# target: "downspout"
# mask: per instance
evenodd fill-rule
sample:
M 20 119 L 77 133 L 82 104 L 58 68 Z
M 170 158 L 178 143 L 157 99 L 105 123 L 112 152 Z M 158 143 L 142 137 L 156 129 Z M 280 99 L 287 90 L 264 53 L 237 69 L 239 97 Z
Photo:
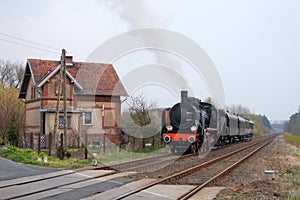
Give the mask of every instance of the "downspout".
M 39 93 L 40 109 L 40 120 L 39 118 L 40 130 L 38 136 L 38 154 L 40 154 L 41 146 L 41 134 L 43 131 L 43 121 L 42 106 L 42 92 L 41 90 L 43 89 L 39 88 L 36 88 L 37 92 Z

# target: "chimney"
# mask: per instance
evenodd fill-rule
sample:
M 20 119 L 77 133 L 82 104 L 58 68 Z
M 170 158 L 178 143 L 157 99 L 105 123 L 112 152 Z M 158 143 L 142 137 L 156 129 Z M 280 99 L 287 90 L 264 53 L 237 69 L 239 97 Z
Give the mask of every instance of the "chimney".
M 73 56 L 66 56 L 66 66 L 70 66 L 69 67 L 73 66 Z
M 181 102 L 185 102 L 187 100 L 188 96 L 188 91 L 181 91 Z

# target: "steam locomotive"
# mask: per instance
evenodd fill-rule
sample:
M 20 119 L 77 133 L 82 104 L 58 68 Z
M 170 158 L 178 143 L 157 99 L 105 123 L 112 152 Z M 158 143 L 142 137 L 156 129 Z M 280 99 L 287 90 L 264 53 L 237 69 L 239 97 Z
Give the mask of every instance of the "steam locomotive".
M 162 115 L 162 135 L 164 142 L 170 146 L 172 153 L 176 154 L 189 153 L 193 153 L 195 154 L 202 151 L 207 151 L 213 147 L 250 139 L 253 137 L 253 122 L 240 116 L 218 109 L 213 105 L 207 102 L 203 102 L 199 99 L 194 97 L 188 97 L 188 91 L 181 91 L 181 102 L 177 103 L 171 108 L 164 109 Z

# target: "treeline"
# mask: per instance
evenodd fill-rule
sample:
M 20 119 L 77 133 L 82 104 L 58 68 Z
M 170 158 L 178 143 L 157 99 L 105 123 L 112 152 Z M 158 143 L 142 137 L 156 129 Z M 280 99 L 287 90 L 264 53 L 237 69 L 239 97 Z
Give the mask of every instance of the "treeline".
M 300 108 L 299 106 L 298 112 L 295 113 L 291 115 L 289 120 L 285 125 L 285 131 L 288 132 L 295 134 L 300 135 Z
M 7 144 L 18 145 L 18 137 L 19 133 L 23 131 L 24 114 L 25 112 L 24 106 L 24 102 L 20 99 L 18 99 L 18 89 L 20 86 L 24 71 L 24 66 L 19 63 L 11 63 L 7 61 L 0 60 L 0 144 Z
M 227 111 L 248 119 L 254 122 L 254 134 L 258 135 L 259 134 L 263 134 L 270 133 L 272 126 L 271 128 L 271 124 L 268 118 L 264 115 L 259 114 L 255 114 L 251 113 L 249 108 L 244 107 L 241 105 L 232 105 L 227 107 Z

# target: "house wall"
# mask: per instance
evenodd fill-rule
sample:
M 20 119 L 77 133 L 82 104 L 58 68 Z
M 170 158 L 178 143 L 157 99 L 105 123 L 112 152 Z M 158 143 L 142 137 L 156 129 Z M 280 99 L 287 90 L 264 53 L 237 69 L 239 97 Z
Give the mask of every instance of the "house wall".
M 39 133 L 40 131 L 40 111 L 39 113 L 40 107 L 40 100 L 38 94 L 33 85 L 33 83 L 32 79 L 30 79 L 26 94 L 25 105 L 26 116 L 25 117 L 25 132 L 28 133 Z
M 69 98 L 69 101 L 73 100 L 73 103 L 67 104 L 67 110 L 75 110 L 80 113 L 69 113 L 66 115 L 71 116 L 71 128 L 67 128 L 68 141 L 68 145 L 75 146 L 77 145 L 78 137 L 79 135 L 81 141 L 85 143 L 85 135 L 87 135 L 87 143 L 91 144 L 93 140 L 98 140 L 103 141 L 103 135 L 106 134 L 109 139 L 114 143 L 118 143 L 119 137 L 120 111 L 121 108 L 120 103 L 120 97 L 100 96 L 77 96 L 73 99 Z M 46 83 L 43 89 L 43 94 L 47 94 L 49 96 L 44 96 L 43 101 L 43 109 L 49 109 L 56 110 L 56 102 L 57 96 L 54 96 L 54 92 L 53 89 L 48 89 L 55 86 L 55 82 L 49 81 L 50 86 Z M 54 133 L 55 112 L 47 112 L 45 118 L 45 132 L 47 136 L 50 132 Z M 84 112 L 92 112 L 92 120 L 93 120 L 91 125 L 84 125 L 82 115 L 80 115 Z M 59 133 L 63 133 L 63 129 L 58 128 L 57 133 L 57 138 L 59 137 Z M 63 108 L 63 101 L 61 100 L 60 104 L 60 108 Z M 69 92 L 68 97 L 72 94 L 74 92 Z M 103 114 L 103 105 L 104 107 L 104 117 Z M 70 91 L 74 91 L 71 88 Z M 64 115 L 61 112 L 60 115 Z
M 57 101 L 57 87 L 59 84 L 58 77 L 59 79 L 59 73 L 56 74 L 56 75 L 49 79 L 49 80 L 43 87 L 43 108 L 48 108 L 56 109 Z M 69 110 L 73 109 L 73 89 L 74 85 L 71 83 L 69 78 L 67 78 L 66 88 L 67 94 L 67 102 L 66 100 L 67 108 Z M 59 107 L 62 108 L 63 108 L 63 97 L 64 97 L 62 93 L 64 84 L 62 82 L 61 93 L 61 99 Z
M 82 135 L 78 135 L 80 134 L 79 119 L 80 121 L 80 114 L 70 113 L 66 113 L 68 114 L 66 115 L 71 117 L 71 123 L 70 127 L 67 128 L 67 141 L 69 146 L 76 146 L 78 145 L 78 139 L 82 139 Z M 54 132 L 55 113 L 53 112 L 51 113 L 46 113 L 45 116 L 45 132 L 47 137 L 49 137 L 49 133 L 53 134 Z M 56 146 L 61 145 L 57 142 L 60 140 L 59 135 L 64 132 L 64 131 L 63 127 L 59 127 L 58 125 L 57 129 L 56 140 Z M 63 117 L 63 113 L 59 113 L 58 118 L 61 116 Z M 79 144 L 80 146 L 82 142 L 80 142 Z
M 93 111 L 93 121 L 92 125 L 84 125 L 81 131 L 88 135 L 88 143 L 92 143 L 93 140 L 98 140 L 103 141 L 103 135 L 105 134 L 112 143 L 117 143 L 119 139 L 120 109 L 120 97 L 102 96 L 76 96 L 76 106 L 78 110 L 89 112 L 87 111 Z M 102 109 L 104 105 L 104 112 Z
M 96 95 L 97 96 L 79 95 L 74 95 L 74 85 L 67 77 L 67 110 L 71 111 L 66 115 L 71 116 L 71 124 L 70 128 L 67 128 L 68 141 L 68 145 L 73 146 L 77 146 L 78 142 L 85 143 L 85 138 L 87 135 L 87 144 L 91 144 L 95 140 L 99 140 L 103 143 L 103 138 L 107 137 L 109 141 L 116 144 L 119 140 L 119 131 L 121 108 L 120 97 Z M 41 114 L 45 115 L 43 124 L 40 124 L 41 120 L 40 106 L 41 104 L 39 94 L 35 88 L 31 76 L 27 89 L 25 102 L 26 112 L 25 127 L 26 133 L 38 133 L 42 130 L 45 130 L 47 147 L 49 140 L 49 133 L 54 133 L 54 129 L 55 113 L 57 101 L 56 86 L 59 84 L 58 79 L 59 73 L 58 73 L 47 81 L 42 88 L 42 109 L 47 111 Z M 84 125 L 82 114 L 85 112 L 93 112 L 93 121 L 91 125 Z M 56 138 L 56 146 L 59 145 L 59 134 L 63 133 L 63 129 L 58 127 Z M 62 94 L 59 107 L 62 111 L 63 108 L 63 96 Z M 63 116 L 63 113 L 58 114 Z M 44 129 L 39 126 L 44 126 Z

